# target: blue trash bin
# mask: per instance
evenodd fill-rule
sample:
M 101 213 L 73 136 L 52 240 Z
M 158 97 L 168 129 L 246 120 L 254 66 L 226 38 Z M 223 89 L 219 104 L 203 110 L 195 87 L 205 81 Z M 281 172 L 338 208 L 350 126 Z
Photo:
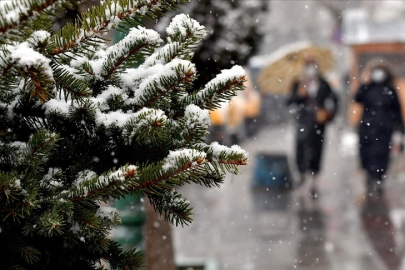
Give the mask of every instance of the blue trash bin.
M 292 187 L 293 180 L 289 165 L 287 156 L 282 154 L 260 153 L 256 155 L 255 160 L 256 164 L 253 177 L 252 186 L 257 187 L 262 187 L 282 189 L 288 189 Z

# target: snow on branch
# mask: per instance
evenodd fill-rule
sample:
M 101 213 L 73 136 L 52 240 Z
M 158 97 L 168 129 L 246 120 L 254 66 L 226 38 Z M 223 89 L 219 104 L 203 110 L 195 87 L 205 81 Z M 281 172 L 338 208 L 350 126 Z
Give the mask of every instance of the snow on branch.
M 244 70 L 241 66 L 235 65 L 231 69 L 223 70 L 214 79 L 207 83 L 205 87 L 201 90 L 197 92 L 187 96 L 182 99 L 183 105 L 196 104 L 202 108 L 209 109 L 213 109 L 218 107 L 221 102 L 229 100 L 236 95 L 236 91 L 244 89 L 245 76 L 246 74 Z
M 186 182 L 190 181 L 188 176 L 191 174 L 198 174 L 202 172 L 200 165 L 204 162 L 206 154 L 200 151 L 192 149 L 180 149 L 178 150 L 170 151 L 169 155 L 161 162 L 156 165 L 152 165 L 142 168 L 139 172 L 139 182 L 134 184 L 133 191 L 141 192 L 145 194 L 154 194 L 160 190 L 171 189 L 178 185 L 182 185 Z
M 200 152 L 196 150 L 192 149 L 181 149 L 179 150 L 171 151 L 164 161 L 164 163 L 162 166 L 162 173 L 166 173 L 178 170 L 179 168 L 179 164 L 183 164 L 185 160 L 190 167 L 191 168 L 202 163 L 207 155 L 203 152 Z
M 46 57 L 42 54 L 33 49 L 31 44 L 27 42 L 23 42 L 15 46 L 8 46 L 10 53 L 9 57 L 11 58 L 11 61 L 15 62 L 19 66 L 26 69 L 33 68 L 37 69 L 42 68 L 49 78 L 53 80 L 53 74 L 52 70 L 50 66 L 50 59 Z
M 150 67 L 157 64 L 165 64 L 176 58 L 187 60 L 191 60 L 195 49 L 198 44 L 206 35 L 205 28 L 196 21 L 192 19 L 187 15 L 183 14 L 175 16 L 166 31 L 168 35 L 167 44 L 148 57 L 143 65 L 145 67 Z
M 242 165 L 247 165 L 248 159 L 248 153 L 239 146 L 238 145 L 234 145 L 231 147 L 221 145 L 217 142 L 214 142 L 209 145 L 202 143 L 196 144 L 194 147 L 200 151 L 204 151 L 206 154 L 206 159 L 211 166 L 219 167 L 223 171 L 229 171 L 233 173 L 237 173 L 237 166 Z
M 53 95 L 54 82 L 53 71 L 50 65 L 51 60 L 36 50 L 35 46 L 45 42 L 49 39 L 49 35 L 44 31 L 36 31 L 29 37 L 27 41 L 18 44 L 6 46 L 2 48 L 2 52 L 0 56 L 0 65 L 3 69 L 3 74 L 13 68 L 19 68 L 27 73 L 31 81 L 30 94 L 30 98 L 37 97 L 42 103 L 49 99 Z
M 54 74 L 55 82 L 57 88 L 63 92 L 65 100 L 80 100 L 85 97 L 89 97 L 92 93 L 91 89 L 90 89 L 88 84 L 78 70 L 72 67 L 65 65 L 61 65 L 53 64 L 52 66 Z
M 166 126 L 167 117 L 162 110 L 154 109 L 144 108 L 130 116 L 130 120 L 124 125 L 122 135 L 127 145 L 131 145 L 134 141 L 144 141 L 141 139 L 145 139 L 149 142 L 153 141 L 156 136 L 153 131 L 156 129 L 161 129 Z
M 226 146 L 221 145 L 217 142 L 213 142 L 209 147 L 207 153 L 208 157 L 214 162 L 230 164 L 245 165 L 248 158 L 248 153 L 239 146 L 238 145 L 234 145 L 230 148 Z
M 45 115 L 48 115 L 52 113 L 56 113 L 61 114 L 66 117 L 68 117 L 67 116 L 69 112 L 70 103 L 68 103 L 65 99 L 61 99 L 53 98 L 43 104 L 43 107 L 45 111 Z
M 136 68 L 129 68 L 124 72 L 118 75 L 119 79 L 121 83 L 121 87 L 127 90 L 132 92 L 134 88 L 135 89 L 139 88 L 140 83 L 142 83 L 142 81 L 150 76 L 154 75 L 160 71 L 162 70 L 163 66 L 164 65 L 158 64 L 145 68 L 142 64 L 140 67 Z
M 97 125 L 100 126 L 102 125 L 108 128 L 112 127 L 113 126 L 121 127 L 121 128 L 130 120 L 132 115 L 131 113 L 124 112 L 121 110 L 117 110 L 119 111 L 113 111 L 106 113 L 102 113 L 101 111 L 97 111 L 96 114 L 96 118 L 95 120 Z
M 165 11 L 173 9 L 176 5 L 187 2 L 184 0 L 112 0 L 108 1 L 102 2 L 100 6 L 96 6 L 81 14 L 80 21 L 75 22 L 75 24 L 68 24 L 55 34 L 53 40 L 55 44 L 52 54 L 58 54 L 66 52 L 71 48 L 86 42 L 93 38 L 103 34 L 118 26 L 119 23 L 125 18 L 142 17 L 146 16 L 154 19 L 156 18 Z
M 165 45 L 157 50 L 150 56 L 148 57 L 142 65 L 142 68 L 149 68 L 155 66 L 159 64 L 163 65 L 168 63 L 174 59 L 177 58 L 187 60 L 189 60 L 189 54 L 184 54 L 184 44 L 182 44 L 178 42 L 174 42 Z M 183 57 L 186 56 L 188 57 Z
M 190 129 L 194 129 L 198 126 L 202 126 L 200 127 L 207 129 L 208 127 L 211 123 L 209 116 L 209 111 L 201 108 L 193 104 L 189 104 L 185 109 L 185 115 L 184 117 L 186 121 L 187 127 L 188 125 Z
M 182 43 L 189 42 L 194 43 L 199 41 L 203 39 L 207 34 L 205 30 L 205 27 L 200 25 L 196 20 L 190 18 L 189 15 L 183 14 L 179 14 L 174 17 L 169 25 L 166 29 L 166 32 L 168 36 L 168 42 L 178 42 Z
M 184 117 L 180 118 L 175 122 L 178 124 L 173 127 L 178 130 L 182 138 L 182 140 L 178 142 L 180 147 L 187 147 L 197 142 L 199 142 L 206 136 L 208 132 L 208 128 L 211 123 L 208 110 L 201 109 L 201 108 L 193 104 L 189 104 L 185 109 L 184 113 Z
M 52 78 L 52 71 L 49 64 L 50 60 L 37 51 L 49 42 L 50 36 L 48 32 L 42 30 L 33 32 L 31 36 L 27 38 L 26 42 L 19 43 L 15 43 L 7 45 L 3 45 L 0 49 L 0 67 L 4 75 L 8 71 L 15 65 L 17 65 L 23 68 L 30 68 L 28 67 L 37 68 L 42 67 L 47 73 L 50 78 Z
M 178 95 L 185 92 L 190 82 L 195 79 L 196 70 L 194 64 L 188 61 L 179 59 L 175 59 L 167 64 L 153 75 L 148 77 L 140 84 L 138 89 L 135 89 L 134 98 L 128 99 L 127 103 L 137 106 L 155 106 L 159 104 L 159 102 L 168 102 L 170 105 L 170 94 Z
M 156 127 L 160 127 L 165 124 L 167 118 L 163 111 L 155 109 L 144 108 L 135 113 L 129 112 L 124 112 L 120 110 L 103 113 L 99 111 L 96 112 L 96 117 L 95 121 L 98 126 L 103 126 L 107 128 L 116 127 L 122 128 L 124 137 L 128 143 L 132 140 L 135 135 L 140 132 L 147 133 L 149 128 Z
M 31 35 L 26 41 L 28 43 L 29 43 L 31 48 L 35 48 L 42 47 L 47 44 L 50 40 L 51 34 L 48 32 L 44 30 L 40 30 L 38 31 L 34 31 Z
M 148 54 L 158 45 L 162 42 L 158 33 L 152 30 L 149 30 L 142 27 L 132 28 L 128 34 L 125 38 L 115 45 L 108 48 L 105 55 L 101 58 L 96 60 L 90 61 L 91 66 L 94 74 L 98 79 L 103 79 L 109 76 L 125 61 L 132 56 L 136 55 L 141 58 Z
M 67 198 L 70 200 L 75 202 L 87 199 L 92 199 L 107 200 L 110 196 L 117 198 L 125 194 L 128 188 L 137 177 L 137 167 L 133 165 L 129 165 L 121 168 L 115 171 L 109 172 L 99 176 L 93 171 L 86 170 L 79 173 L 71 189 L 67 193 Z M 62 193 L 60 198 L 64 198 L 64 193 Z
M 62 188 L 63 186 L 63 182 L 62 184 L 61 178 L 63 174 L 63 171 L 59 168 L 49 168 L 48 171 L 48 173 L 44 176 L 40 182 L 40 186 L 47 189 L 51 189 Z
M 55 3 L 60 2 L 65 2 L 60 0 L 37 0 L 15 1 L 10 1 L 2 2 L 0 6 L 0 33 L 5 33 L 11 29 L 15 28 L 27 21 L 34 19 L 37 15 L 46 10 L 54 8 Z

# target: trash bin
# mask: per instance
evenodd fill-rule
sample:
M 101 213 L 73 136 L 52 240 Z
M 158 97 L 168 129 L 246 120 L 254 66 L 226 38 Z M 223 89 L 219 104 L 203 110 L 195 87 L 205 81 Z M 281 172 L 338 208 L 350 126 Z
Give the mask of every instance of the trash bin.
M 144 225 L 146 221 L 146 215 L 144 210 L 144 206 L 140 198 L 134 195 L 129 195 L 122 199 L 115 201 L 114 206 L 118 211 L 120 213 L 122 222 L 113 232 L 113 238 L 121 244 L 125 250 L 127 250 L 135 247 L 140 248 L 144 248 Z
M 180 270 L 219 270 L 221 269 L 220 264 L 218 260 L 214 258 L 183 258 L 179 259 L 179 257 L 176 261 L 177 269 Z
M 255 162 L 256 166 L 255 167 L 253 179 L 252 184 L 253 187 L 262 187 L 282 189 L 287 189 L 291 188 L 293 183 L 292 176 L 288 162 L 288 157 L 284 154 L 260 153 L 256 155 Z

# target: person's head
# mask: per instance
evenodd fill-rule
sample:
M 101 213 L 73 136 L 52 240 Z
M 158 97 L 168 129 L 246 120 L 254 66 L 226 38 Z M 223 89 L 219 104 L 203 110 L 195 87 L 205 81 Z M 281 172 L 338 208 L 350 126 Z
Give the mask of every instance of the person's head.
M 304 69 L 303 71 L 305 78 L 309 78 L 310 79 L 314 78 L 319 75 L 318 66 L 317 62 L 316 61 L 312 59 L 309 59 L 305 61 Z
M 388 77 L 387 71 L 381 67 L 379 67 L 377 66 L 371 70 L 371 81 L 375 83 L 382 83 L 386 81 Z
M 384 84 L 394 86 L 395 80 L 395 73 L 393 67 L 389 62 L 385 60 L 383 61 L 380 59 L 376 59 L 368 62 L 366 66 L 365 66 L 361 75 L 361 77 L 364 83 L 369 84 L 369 83 Z

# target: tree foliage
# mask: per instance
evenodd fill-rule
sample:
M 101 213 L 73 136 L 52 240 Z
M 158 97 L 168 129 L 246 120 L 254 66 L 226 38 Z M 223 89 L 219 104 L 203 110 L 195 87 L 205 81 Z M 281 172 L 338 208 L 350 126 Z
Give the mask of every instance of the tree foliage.
M 237 166 L 247 164 L 247 154 L 237 146 L 229 148 L 215 143 L 208 145 L 204 141 L 209 123 L 208 110 L 229 99 L 243 88 L 244 70 L 238 66 L 223 71 L 204 87 L 196 88 L 197 70 L 191 60 L 195 49 L 206 34 L 204 27 L 186 15 L 176 16 L 166 30 L 167 38 L 163 41 L 159 34 L 140 25 L 141 18 L 155 19 L 187 0 L 110 0 L 83 12 L 75 22 L 68 24 L 56 32 L 51 31 L 51 21 L 55 13 L 70 7 L 78 1 L 60 0 L 14 0 L 0 5 L 0 252 L 0 260 L 3 269 L 102 269 L 101 260 L 110 263 L 112 269 L 140 269 L 143 264 L 142 256 L 137 250 L 123 251 L 119 245 L 107 237 L 110 230 L 119 224 L 121 218 L 114 208 L 105 205 L 112 199 L 117 199 L 132 193 L 149 198 L 156 211 L 176 225 L 186 225 L 192 221 L 190 203 L 175 189 L 185 184 L 195 184 L 211 187 L 219 186 L 223 181 L 226 172 L 237 173 Z M 128 31 L 128 36 L 113 46 L 107 48 L 103 35 L 114 28 Z
M 265 0 L 246 1 L 244 0 L 206 0 L 202 1 L 193 1 L 188 5 L 184 6 L 180 12 L 185 12 L 205 26 L 208 33 L 207 37 L 200 45 L 196 51 L 193 60 L 200 74 L 195 85 L 203 85 L 213 78 L 220 70 L 229 68 L 235 64 L 241 65 L 245 65 L 250 57 L 256 53 L 260 47 L 262 39 L 261 27 L 267 12 L 269 1 Z M 163 19 L 159 24 L 159 28 L 164 28 L 168 23 L 168 19 Z M 173 13 L 169 16 L 174 16 Z

